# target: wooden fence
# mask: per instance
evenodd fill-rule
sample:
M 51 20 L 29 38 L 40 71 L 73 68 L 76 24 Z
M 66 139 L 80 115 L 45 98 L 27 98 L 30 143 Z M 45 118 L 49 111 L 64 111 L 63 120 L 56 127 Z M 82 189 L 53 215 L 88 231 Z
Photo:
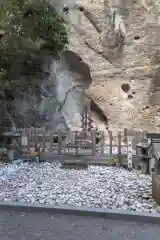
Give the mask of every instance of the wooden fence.
M 126 156 L 128 159 L 128 166 L 132 167 L 132 156 L 136 154 L 136 144 L 145 136 L 145 132 L 137 132 L 126 130 L 126 129 L 122 132 L 118 132 L 116 136 L 109 130 L 108 135 L 104 135 L 104 132 L 99 132 L 99 134 L 94 130 L 90 131 L 74 132 L 70 132 L 65 135 L 60 133 L 56 134 L 46 132 L 46 130 L 41 128 L 37 129 L 38 128 L 30 128 L 26 129 L 17 129 L 20 134 L 20 142 L 21 148 L 25 150 L 30 151 L 34 149 L 35 145 L 39 144 L 43 152 L 50 152 L 54 155 L 72 155 L 95 156 L 99 157 L 112 156 Z

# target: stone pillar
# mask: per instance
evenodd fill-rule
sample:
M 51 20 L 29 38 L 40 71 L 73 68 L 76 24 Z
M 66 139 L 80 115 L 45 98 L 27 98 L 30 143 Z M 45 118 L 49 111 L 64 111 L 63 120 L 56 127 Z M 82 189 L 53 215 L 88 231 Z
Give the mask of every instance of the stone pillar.
M 7 152 L 7 159 L 10 163 L 11 162 L 14 160 L 14 155 L 15 149 L 13 145 L 12 144 L 8 147 Z
M 149 167 L 148 160 L 144 160 L 141 165 L 142 169 L 141 167 L 141 173 L 143 174 L 147 174 L 149 170 Z

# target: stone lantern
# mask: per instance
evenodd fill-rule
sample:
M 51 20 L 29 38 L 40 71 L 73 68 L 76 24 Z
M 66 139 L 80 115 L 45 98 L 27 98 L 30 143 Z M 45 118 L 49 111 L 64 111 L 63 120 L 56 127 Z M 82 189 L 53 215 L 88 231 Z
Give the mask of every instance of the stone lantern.
M 146 174 L 149 173 L 149 163 L 150 157 L 148 155 L 148 149 L 150 145 L 147 140 L 148 139 L 142 139 L 144 140 L 136 145 L 137 149 L 137 153 L 139 157 L 140 156 L 141 163 L 142 169 L 141 168 L 142 173 Z
M 14 160 L 15 153 L 17 148 L 16 143 L 20 136 L 20 134 L 15 132 L 16 131 L 7 131 L 9 132 L 5 132 L 1 135 L 3 136 L 4 146 L 7 150 L 7 161 L 11 162 L 12 161 Z

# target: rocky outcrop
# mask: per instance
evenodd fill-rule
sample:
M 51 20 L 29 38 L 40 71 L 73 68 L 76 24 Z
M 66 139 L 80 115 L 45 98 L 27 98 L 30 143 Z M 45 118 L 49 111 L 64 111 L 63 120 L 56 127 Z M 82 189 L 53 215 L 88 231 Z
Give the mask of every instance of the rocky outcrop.
M 93 111 L 98 108 L 98 114 L 108 126 L 110 130 L 116 131 L 128 128 L 136 130 L 152 131 L 159 131 L 160 127 L 159 70 L 160 64 L 159 42 L 160 30 L 159 24 L 155 14 L 153 0 L 81 0 L 77 1 L 73 0 L 58 0 L 56 4 L 57 11 L 63 15 L 68 22 L 69 30 L 69 49 L 72 50 L 64 53 L 60 60 L 56 60 L 49 56 L 46 61 L 45 73 L 43 77 L 44 81 L 35 78 L 34 84 L 22 97 L 13 101 L 13 109 L 10 114 L 18 126 L 23 126 L 33 125 L 39 127 L 43 126 L 54 131 L 60 129 L 64 131 L 76 125 L 79 129 L 80 124 L 80 120 L 79 116 L 83 106 L 84 94 L 86 91 L 92 102 Z M 54 1 L 48 0 L 52 5 Z M 38 94 L 36 90 L 38 85 Z M 91 71 L 90 76 L 89 67 Z
M 70 31 L 70 49 L 78 53 L 90 67 L 93 81 L 87 93 L 102 110 L 108 120 L 109 129 L 117 131 L 126 128 L 131 128 L 136 130 L 153 131 L 159 131 L 160 127 L 159 70 L 160 63 L 159 44 L 160 28 L 158 24 L 155 20 L 155 15 L 153 9 L 153 1 L 115 0 L 92 0 L 84 1 L 82 0 L 77 3 L 78 6 L 77 10 L 78 15 L 70 14 L 72 22 L 72 27 Z M 123 89 L 123 84 L 129 84 L 129 89 L 126 93 Z
M 59 60 L 56 59 L 52 56 L 48 56 L 44 61 L 45 63 L 43 68 L 43 72 L 41 77 L 32 76 L 32 85 L 18 97 L 12 100 L 11 104 L 8 108 L 4 103 L 3 105 L 1 116 L 1 127 L 4 126 L 7 128 L 13 126 L 21 128 L 33 126 L 39 128 L 45 127 L 49 131 L 55 132 L 61 130 L 59 131 L 65 132 L 69 129 L 81 128 L 81 121 L 80 116 L 82 112 L 85 95 L 85 91 L 88 86 L 92 83 L 89 66 L 81 59 L 79 55 L 71 51 L 67 50 L 68 51 L 64 51 Z M 27 76 L 22 76 L 26 78 L 27 83 Z

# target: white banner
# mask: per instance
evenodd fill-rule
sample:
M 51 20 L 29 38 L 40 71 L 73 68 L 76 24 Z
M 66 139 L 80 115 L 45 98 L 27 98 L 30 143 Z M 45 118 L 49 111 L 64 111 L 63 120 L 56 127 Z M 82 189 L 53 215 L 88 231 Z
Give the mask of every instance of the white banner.
M 128 136 L 128 168 L 131 169 L 133 164 L 132 163 L 132 150 L 133 152 L 132 147 L 132 137 L 130 136 Z

